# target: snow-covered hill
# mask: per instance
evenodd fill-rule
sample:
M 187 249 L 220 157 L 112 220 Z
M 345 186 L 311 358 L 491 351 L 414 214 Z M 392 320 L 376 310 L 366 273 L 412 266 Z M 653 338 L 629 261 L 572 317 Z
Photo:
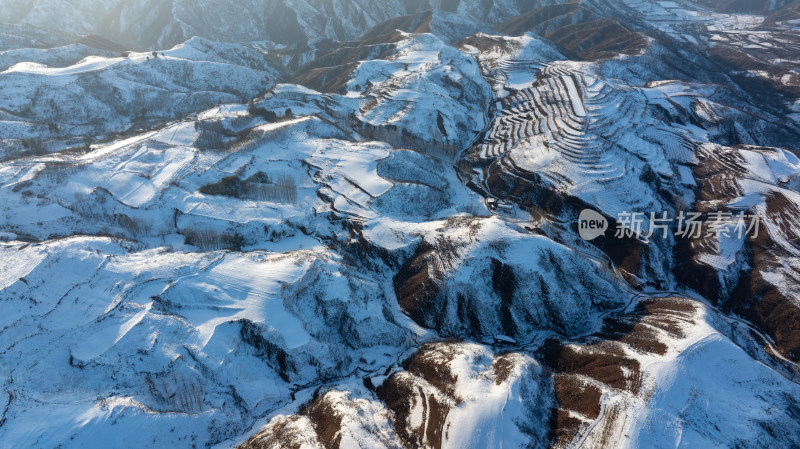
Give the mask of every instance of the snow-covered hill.
M 218 104 L 234 101 L 245 102 L 273 85 L 282 75 L 280 70 L 268 62 L 260 51 L 252 48 L 216 43 L 196 38 L 164 52 L 113 54 L 80 45 L 71 45 L 48 50 L 11 50 L 0 53 L 0 59 L 6 67 L 0 74 L 0 148 L 4 159 L 22 154 L 34 154 L 80 146 L 104 140 L 114 133 L 127 133 L 167 122 Z
M 796 32 L 791 3 L 744 9 L 738 4 L 627 0 L 620 2 L 413 1 L 111 2 L 1 1 L 0 39 L 0 447 L 428 448 L 789 447 L 800 445 L 800 287 L 798 283 L 800 183 Z M 675 221 L 665 228 L 634 227 L 625 213 L 678 215 L 693 211 L 705 214 L 703 234 L 681 238 Z M 577 219 L 586 208 L 608 221 L 608 233 L 589 242 L 580 237 Z M 736 238 L 737 221 L 713 222 L 718 213 L 758 215 L 760 232 Z M 120 51 L 116 44 L 169 49 L 144 52 Z

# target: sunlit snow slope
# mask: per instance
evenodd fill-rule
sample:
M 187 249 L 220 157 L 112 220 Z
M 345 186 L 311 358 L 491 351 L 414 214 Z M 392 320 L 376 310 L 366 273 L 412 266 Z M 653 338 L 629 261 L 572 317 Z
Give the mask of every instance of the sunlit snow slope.
M 0 448 L 156 447 L 277 448 L 535 448 L 792 447 L 800 445 L 800 222 L 800 183 L 796 3 L 780 1 L 742 9 L 740 3 L 623 1 L 533 2 L 323 2 L 290 1 L 222 8 L 218 2 L 107 3 L 1 2 L 0 42 Z M 760 233 L 734 238 L 734 227 L 688 239 L 643 228 L 614 238 L 624 212 L 665 213 L 674 218 L 683 211 L 759 215 Z M 579 237 L 577 215 L 589 207 L 608 220 L 608 234 L 588 242 Z M 172 48 L 142 53 L 116 48 L 112 40 L 145 48 Z

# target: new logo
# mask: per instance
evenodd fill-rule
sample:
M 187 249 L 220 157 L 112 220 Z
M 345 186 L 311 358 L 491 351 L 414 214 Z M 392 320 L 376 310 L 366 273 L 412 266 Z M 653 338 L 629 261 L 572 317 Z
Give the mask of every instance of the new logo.
M 580 212 L 578 223 L 579 236 L 586 241 L 592 240 L 604 234 L 608 228 L 608 221 L 602 214 L 590 209 L 585 209 Z

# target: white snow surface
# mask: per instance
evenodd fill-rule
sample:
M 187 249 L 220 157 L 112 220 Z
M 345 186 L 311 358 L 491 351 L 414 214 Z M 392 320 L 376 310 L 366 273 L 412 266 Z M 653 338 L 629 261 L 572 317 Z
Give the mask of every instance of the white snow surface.
M 392 414 L 363 378 L 383 379 L 403 371 L 402 362 L 424 343 L 448 337 L 509 344 L 514 366 L 502 380 L 491 365 L 506 350 L 465 342 L 446 367 L 456 374 L 440 447 L 465 448 L 544 446 L 553 399 L 549 372 L 535 360 L 535 349 L 548 337 L 582 338 L 600 330 L 609 313 L 626 311 L 634 292 L 596 249 L 576 245 L 565 225 L 549 236 L 524 229 L 531 218 L 514 206 L 504 214 L 490 211 L 455 166 L 461 150 L 488 167 L 475 181 L 503 162 L 537 175 L 546 189 L 578 199 L 612 217 L 624 211 L 661 211 L 673 207 L 661 189 L 691 203 L 700 152 L 719 147 L 712 130 L 666 120 L 689 112 L 712 124 L 731 114 L 731 108 L 716 101 L 716 87 L 664 79 L 634 88 L 585 61 L 570 61 L 551 43 L 532 35 L 478 37 L 493 44 L 484 49 L 449 44 L 487 16 L 492 24 L 519 13 L 517 1 L 459 1 L 457 16 L 437 12 L 433 19 L 454 35 L 404 34 L 383 59 L 360 60 L 342 96 L 277 82 L 280 75 L 257 48 L 195 38 L 162 52 L 118 55 L 73 47 L 0 51 L 0 138 L 18 141 L 32 137 L 61 140 L 62 148 L 90 137 L 94 144 L 79 152 L 3 156 L 0 166 L 0 381 L 0 447 L 230 447 L 261 430 L 289 423 L 306 447 L 320 447 L 310 418 L 296 413 L 318 392 L 326 393 L 341 420 L 341 447 L 394 447 L 398 443 Z M 753 355 L 749 333 L 735 334 L 733 322 L 699 300 L 696 320 L 668 339 L 666 355 L 623 354 L 640 362 L 645 393 L 637 397 L 604 387 L 603 408 L 629 400 L 622 413 L 619 447 L 755 446 L 771 439 L 769 423 L 787 424 L 782 441 L 796 444 L 798 384 Z M 767 215 L 766 199 L 781 194 L 797 209 L 800 161 L 793 151 L 744 145 L 725 150 L 738 171 L 740 195 L 723 206 L 764 214 L 764 231 L 787 253 L 782 266 L 767 267 L 760 275 L 790 298 L 800 297 L 792 267 L 800 261 L 788 230 L 797 222 Z M 29 11 L 0 4 L 0 18 L 17 17 L 31 24 L 69 24 L 74 33 L 91 34 L 97 16 L 121 9 L 120 31 L 136 42 L 137 17 L 162 11 L 148 1 L 89 3 L 61 17 L 52 13 L 71 3 L 52 0 L 33 4 Z M 412 318 L 401 310 L 395 290 L 397 269 L 428 244 L 432 247 L 423 272 L 438 289 L 426 316 Z M 751 29 L 762 23 L 755 15 L 694 14 L 679 2 L 624 2 L 642 8 L 669 34 L 681 30 L 672 15 L 714 31 Z M 306 0 L 292 1 L 302 27 L 320 36 L 356 36 L 362 26 L 405 11 L 393 0 L 367 5 L 375 14 L 314 22 L 319 12 Z M 169 42 L 204 26 L 185 1 L 172 1 L 172 24 L 147 42 Z M 729 275 L 741 268 L 742 242 L 723 239 L 697 259 Z M 231 36 L 263 37 L 261 17 L 236 22 L 221 12 Z M 426 425 L 425 402 L 417 401 L 409 414 L 412 427 Z M 599 447 L 598 423 L 587 423 L 581 442 Z M 420 398 L 441 394 L 429 382 L 415 378 Z M 510 293 L 493 285 L 501 276 L 512 276 Z M 655 264 L 652 273 L 669 287 L 675 282 Z M 249 113 L 259 107 L 277 113 L 275 120 Z M 668 266 L 672 255 L 657 247 L 653 252 Z

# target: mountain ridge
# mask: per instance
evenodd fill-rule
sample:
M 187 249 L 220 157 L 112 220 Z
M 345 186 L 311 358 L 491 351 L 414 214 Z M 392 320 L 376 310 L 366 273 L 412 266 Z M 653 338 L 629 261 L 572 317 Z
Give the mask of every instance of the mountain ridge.
M 800 377 L 797 214 L 800 209 L 800 97 L 795 67 L 799 52 L 793 2 L 745 10 L 736 2 L 579 1 L 575 2 L 383 1 L 377 6 L 359 1 L 169 2 L 153 10 L 147 1 L 76 7 L 51 0 L 0 3 L 0 19 L 24 24 L 0 25 L 0 355 L 0 447 L 412 448 L 485 447 L 790 447 L 799 443 Z M 604 235 L 584 240 L 578 217 L 588 208 L 608 226 Z M 697 211 L 702 233 L 681 235 L 679 217 Z M 737 236 L 739 214 L 759 218 L 759 228 Z M 249 7 L 274 8 L 275 14 L 239 20 Z M 651 213 L 670 222 L 663 231 L 650 223 Z M 126 50 L 114 42 L 151 46 L 144 52 Z M 65 23 L 65 34 L 42 31 Z M 188 38 L 202 23 L 207 35 Z

